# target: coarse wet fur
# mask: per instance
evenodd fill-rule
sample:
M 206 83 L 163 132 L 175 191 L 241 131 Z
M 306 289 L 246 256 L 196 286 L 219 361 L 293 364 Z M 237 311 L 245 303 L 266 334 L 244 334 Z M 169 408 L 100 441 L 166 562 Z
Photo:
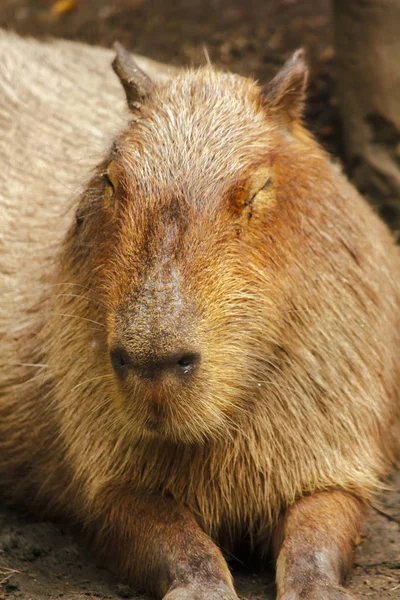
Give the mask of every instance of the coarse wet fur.
M 276 555 L 279 600 L 331 600 L 350 597 L 343 587 L 366 506 L 398 460 L 400 432 L 399 383 L 399 253 L 388 230 L 300 123 L 307 71 L 301 53 L 296 54 L 264 91 L 253 81 L 207 67 L 151 83 L 119 47 L 115 68 L 125 88 L 131 116 L 99 161 L 85 190 L 71 203 L 69 190 L 40 196 L 36 174 L 21 180 L 10 136 L 0 147 L 5 168 L 1 180 L 2 237 L 0 241 L 1 327 L 0 479 L 3 492 L 35 509 L 79 521 L 99 549 L 112 556 L 116 567 L 130 582 L 168 600 L 236 598 L 229 570 L 216 544 L 231 552 L 246 538 L 261 555 L 270 550 Z M 101 112 L 102 84 L 88 105 L 77 98 L 86 88 L 72 80 L 64 114 L 51 113 L 67 131 L 76 105 L 81 105 L 82 128 L 88 113 L 88 139 L 116 124 L 113 104 L 104 90 L 107 113 Z M 32 139 L 42 173 L 57 181 L 58 173 L 52 169 L 52 121 L 48 124 L 32 123 Z M 12 89 L 12 69 L 3 67 L 0 112 L 2 127 L 18 126 L 18 88 Z M 74 147 L 63 163 L 76 171 Z M 20 147 L 29 149 L 29 130 Z M 63 64 L 61 81 L 70 68 Z

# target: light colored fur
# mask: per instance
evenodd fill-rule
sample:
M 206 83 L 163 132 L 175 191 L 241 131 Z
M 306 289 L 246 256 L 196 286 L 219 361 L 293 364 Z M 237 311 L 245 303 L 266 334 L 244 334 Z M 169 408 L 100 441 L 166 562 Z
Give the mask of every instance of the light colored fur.
M 0 264 L 1 287 L 0 318 L 1 345 L 0 478 L 7 492 L 84 522 L 96 518 L 96 499 L 105 486 L 127 481 L 134 490 L 167 493 L 190 508 L 206 531 L 226 545 L 247 532 L 256 540 L 264 538 L 282 509 L 305 493 L 339 487 L 369 499 L 395 463 L 399 439 L 399 256 L 390 233 L 311 137 L 297 124 L 287 128 L 263 103 L 256 83 L 228 74 L 220 74 L 209 67 L 160 82 L 141 115 L 116 138 L 121 183 L 120 206 L 104 207 L 102 181 L 112 137 L 127 117 L 116 78 L 107 67 L 110 53 L 68 44 L 45 45 L 0 36 L 1 212 Z M 165 389 L 165 435 L 146 432 L 149 402 L 146 389 L 139 381 L 128 395 L 122 391 L 109 361 L 109 345 L 117 334 L 117 310 L 137 310 L 133 298 L 141 298 L 141 282 L 163 281 L 166 292 L 151 305 L 161 336 L 179 335 L 168 316 L 168 294 L 173 292 L 174 274 L 179 276 L 179 293 L 195 315 L 190 329 L 203 355 L 199 372 L 188 387 Z M 243 205 L 248 177 L 262 164 L 271 170 L 273 203 L 255 199 L 251 219 Z M 143 319 L 143 336 L 129 339 L 136 352 L 156 341 Z M 170 215 L 172 201 L 186 218 L 179 242 L 185 251 L 175 252 L 181 220 Z M 102 164 L 79 199 L 79 186 L 98 162 Z M 73 214 L 77 206 L 84 216 L 83 230 L 77 232 Z M 239 185 L 237 208 L 231 193 Z M 150 235 L 150 246 L 144 250 L 144 236 Z

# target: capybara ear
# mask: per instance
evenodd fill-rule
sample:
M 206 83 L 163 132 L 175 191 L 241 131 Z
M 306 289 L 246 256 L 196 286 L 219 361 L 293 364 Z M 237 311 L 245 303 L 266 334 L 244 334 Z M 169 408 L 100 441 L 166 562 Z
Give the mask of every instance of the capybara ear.
M 145 100 L 151 93 L 154 84 L 148 76 L 140 69 L 130 53 L 119 43 L 119 42 L 115 42 L 114 47 L 116 51 L 116 56 L 112 64 L 113 69 L 119 78 L 124 88 L 126 95 L 129 108 L 134 111 L 138 111 Z
M 301 119 L 303 113 L 309 69 L 306 62 L 303 49 L 298 49 L 285 63 L 283 67 L 265 88 L 265 103 L 268 110 L 273 111 L 291 121 Z

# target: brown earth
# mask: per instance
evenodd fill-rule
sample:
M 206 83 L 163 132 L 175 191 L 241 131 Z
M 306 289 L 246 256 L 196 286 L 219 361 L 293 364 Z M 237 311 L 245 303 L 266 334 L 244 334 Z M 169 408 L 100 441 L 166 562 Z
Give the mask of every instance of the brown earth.
M 330 3 L 326 0 L 116 0 L 66 0 L 57 3 L 53 0 L 0 0 L 0 26 L 34 37 L 62 37 L 110 47 L 117 39 L 133 50 L 158 60 L 175 64 L 203 64 L 208 54 L 212 62 L 239 73 L 255 75 L 261 82 L 268 81 L 292 50 L 300 46 L 307 48 L 312 70 L 307 119 L 310 126 L 324 145 L 335 155 L 341 156 L 341 135 L 334 89 L 334 55 Z M 77 600 L 131 598 L 145 598 L 116 582 L 105 566 L 97 566 L 92 554 L 78 534 L 64 526 L 41 522 L 25 516 L 15 510 L 1 509 L 0 514 L 0 599 L 45 600 L 59 597 Z M 392 490 L 383 494 L 379 510 L 372 510 L 358 550 L 350 587 L 358 599 L 385 600 L 400 599 L 400 472 L 392 480 Z M 244 598 L 270 600 L 274 599 L 273 570 L 249 567 L 235 568 L 235 577 L 240 595 Z

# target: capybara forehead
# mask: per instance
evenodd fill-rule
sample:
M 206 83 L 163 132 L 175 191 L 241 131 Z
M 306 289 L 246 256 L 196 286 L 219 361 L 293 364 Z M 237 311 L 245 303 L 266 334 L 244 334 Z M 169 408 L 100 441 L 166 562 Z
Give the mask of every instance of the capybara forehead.
M 128 178 L 132 177 L 140 190 L 152 195 L 168 190 L 168 194 L 182 194 L 187 197 L 200 198 L 207 192 L 208 185 L 215 190 L 221 186 L 228 188 L 242 178 L 243 174 L 248 172 L 252 164 L 261 160 L 273 146 L 272 133 L 276 127 L 268 118 L 264 107 L 260 90 L 256 83 L 232 74 L 218 73 L 208 67 L 195 72 L 190 70 L 162 86 L 157 87 L 139 115 L 117 141 L 116 146 Z

